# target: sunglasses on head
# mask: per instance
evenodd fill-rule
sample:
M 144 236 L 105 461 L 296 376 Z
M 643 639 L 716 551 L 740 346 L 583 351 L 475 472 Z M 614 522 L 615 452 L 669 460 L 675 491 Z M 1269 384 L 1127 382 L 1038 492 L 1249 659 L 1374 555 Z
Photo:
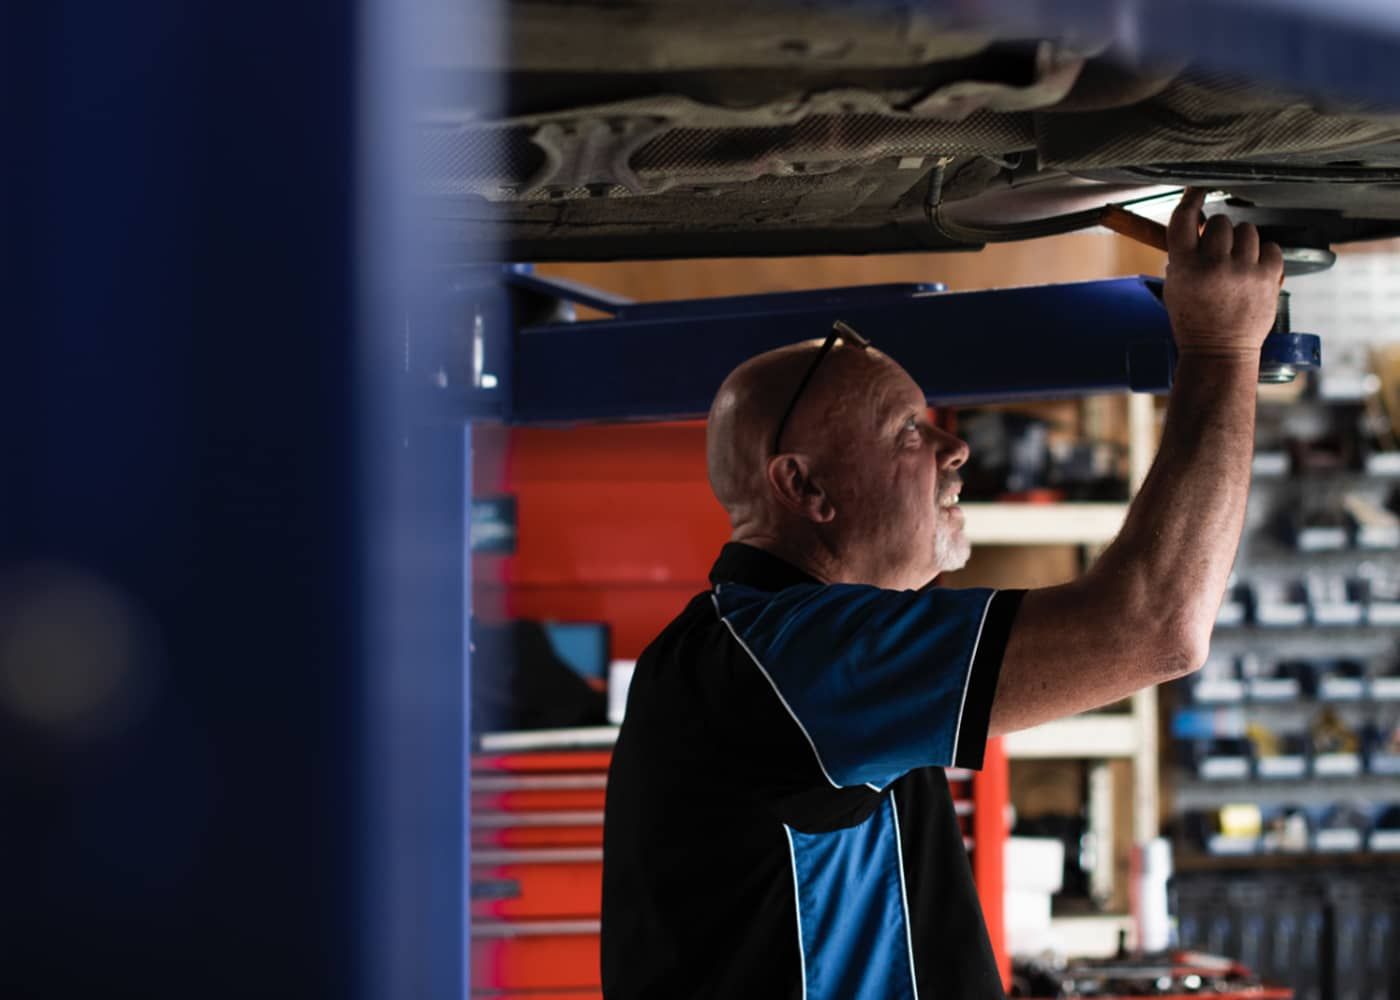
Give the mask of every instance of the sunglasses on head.
M 849 344 L 865 349 L 871 346 L 868 340 L 843 321 L 837 320 L 805 373 L 777 425 L 773 440 L 772 454 L 776 455 L 781 453 L 781 440 L 783 431 L 797 403 L 824 359 L 830 353 L 838 339 L 843 339 Z

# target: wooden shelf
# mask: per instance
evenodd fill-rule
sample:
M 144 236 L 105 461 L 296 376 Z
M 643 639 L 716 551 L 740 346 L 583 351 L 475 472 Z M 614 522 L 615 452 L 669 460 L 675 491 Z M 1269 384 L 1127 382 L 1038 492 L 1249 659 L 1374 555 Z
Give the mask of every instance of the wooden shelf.
M 965 529 L 968 540 L 975 545 L 1102 545 L 1113 540 L 1123 524 L 1129 504 L 1096 502 L 1039 504 L 969 502 L 959 505 L 965 514 Z
M 1005 736 L 1005 750 L 1011 759 L 1075 758 L 1090 759 L 1134 757 L 1141 747 L 1141 731 L 1143 724 L 1132 714 L 1091 713 L 1058 720 Z
M 1230 855 L 1180 854 L 1173 860 L 1176 872 L 1263 870 L 1325 869 L 1339 867 L 1394 867 L 1400 864 L 1400 852 L 1323 852 L 1307 851 Z

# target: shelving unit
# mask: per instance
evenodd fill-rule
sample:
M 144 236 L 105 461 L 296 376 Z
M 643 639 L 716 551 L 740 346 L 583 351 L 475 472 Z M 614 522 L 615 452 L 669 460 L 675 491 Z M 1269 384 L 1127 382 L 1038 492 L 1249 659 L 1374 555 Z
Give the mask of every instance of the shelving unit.
M 1400 803 L 1395 774 L 1400 756 L 1367 747 L 1362 732 L 1369 725 L 1390 733 L 1400 718 L 1400 702 L 1396 702 L 1400 628 L 1386 603 L 1373 614 L 1368 603 L 1300 604 L 1297 624 L 1261 624 L 1260 619 L 1288 620 L 1290 616 L 1255 611 L 1253 623 L 1241 622 L 1238 611 L 1215 629 L 1211 651 L 1220 671 L 1251 657 L 1265 681 L 1212 677 L 1178 685 L 1173 721 L 1182 753 L 1173 781 L 1173 812 L 1198 836 L 1211 812 L 1241 803 L 1256 808 L 1265 828 L 1260 838 L 1214 836 L 1201 843 L 1185 837 L 1177 850 L 1184 864 L 1208 871 L 1215 862 L 1228 866 L 1275 857 L 1297 860 L 1313 852 L 1327 864 L 1371 845 L 1382 848 L 1367 855 L 1376 864 L 1400 864 L 1400 855 L 1388 849 L 1400 845 L 1400 831 L 1385 830 L 1372 845 L 1367 830 L 1322 830 L 1323 817 L 1337 806 L 1366 805 L 1371 822 L 1383 807 Z M 1258 456 L 1236 573 L 1257 589 L 1314 574 L 1353 580 L 1364 563 L 1396 565 L 1400 550 L 1358 546 L 1342 528 L 1338 547 L 1290 546 L 1279 533 L 1279 516 L 1319 507 L 1340 507 L 1341 497 L 1353 493 L 1386 494 L 1394 485 L 1353 468 L 1292 474 L 1277 441 L 1264 462 Z M 1308 421 L 1322 441 L 1349 434 L 1361 408 L 1353 402 L 1338 408 L 1318 400 L 1302 400 L 1283 410 L 1261 401 L 1260 434 L 1281 437 L 1294 432 L 1289 421 Z M 1314 731 L 1322 712 L 1331 710 L 1356 742 L 1355 752 L 1326 753 L 1316 747 Z M 1260 753 L 1251 725 L 1282 741 L 1282 752 Z M 1290 844 L 1280 831 L 1285 815 L 1308 823 Z M 1271 676 L 1291 664 L 1311 672 L 1309 682 Z M 1353 662 L 1360 676 L 1343 675 L 1337 663 Z M 1186 748 L 1206 754 L 1187 767 Z M 1305 836 L 1306 853 L 1295 846 Z M 1282 686 L 1276 698 L 1268 685 Z
M 1156 784 L 1157 751 L 1155 690 L 1148 690 L 1133 696 L 1129 713 L 1095 712 L 1060 720 L 1007 736 L 1004 743 L 1010 759 L 1133 759 L 1135 783 L 1134 840 L 1141 841 L 1156 835 L 1158 822 Z M 1125 503 L 967 504 L 967 533 L 974 545 L 1077 545 L 1096 552 L 1113 540 L 1123 524 L 1130 504 Z M 1155 452 L 1155 404 L 1152 396 L 1134 395 L 1127 398 L 1129 442 L 1128 455 L 1130 492 L 1134 495 L 1146 477 Z
M 1398 756 L 1353 754 L 1318 753 L 1350 741 L 1317 729 L 1320 712 L 1333 709 L 1354 738 L 1367 720 L 1380 724 L 1383 749 L 1400 715 L 1400 706 L 1388 699 L 1391 684 L 1372 685 L 1370 677 L 1397 672 L 1400 628 L 1390 606 L 1367 607 L 1365 588 L 1337 586 L 1369 563 L 1382 579 L 1400 570 L 1400 549 L 1362 548 L 1356 543 L 1384 541 L 1383 519 L 1366 519 L 1373 529 L 1357 539 L 1340 516 L 1344 496 L 1358 496 L 1384 507 L 1396 487 L 1397 451 L 1373 451 L 1357 432 L 1368 409 L 1357 393 L 1369 390 L 1372 347 L 1394 337 L 1393 253 L 1344 255 L 1333 270 L 1298 279 L 1293 290 L 1293 328 L 1322 331 L 1326 365 L 1312 386 L 1261 392 L 1250 504 L 1236 569 L 1240 579 L 1264 584 L 1272 599 L 1262 615 L 1239 602 L 1215 629 L 1205 687 L 1183 682 L 1170 693 L 1181 760 L 1167 772 L 1174 825 L 1179 830 L 1174 879 L 1181 944 L 1204 947 L 1213 939 L 1260 943 L 1290 939 L 1297 947 L 1265 947 L 1240 955 L 1262 976 L 1293 986 L 1298 996 L 1400 996 L 1395 927 L 1400 925 L 1400 839 L 1393 814 L 1377 825 L 1382 807 L 1400 803 L 1400 784 L 1388 768 Z M 1314 584 L 1300 593 L 1288 583 L 1310 575 Z M 1361 664 L 1360 678 L 1336 665 L 1342 660 Z M 1292 597 L 1309 598 L 1296 608 L 1284 602 Z
M 1131 840 L 1140 845 L 1159 835 L 1157 692 L 1151 688 L 1135 693 L 1125 712 L 1089 712 L 1007 735 L 1002 742 L 1011 761 L 1056 759 L 1089 761 L 1094 770 L 1089 783 L 1091 800 L 1112 788 L 1103 762 L 1114 760 L 1130 760 L 1133 774 Z M 1080 546 L 1093 556 L 1116 537 L 1127 515 L 1130 503 L 964 504 L 967 535 L 974 545 L 1019 546 L 1060 545 Z M 1051 927 L 1057 941 L 1070 955 L 1105 956 L 1117 952 L 1121 932 L 1134 933 L 1132 918 L 1123 913 L 1052 917 Z M 1156 448 L 1156 405 L 1151 395 L 1127 396 L 1129 493 L 1134 496 L 1149 472 Z M 1103 821 L 1111 811 L 1106 803 L 1091 801 L 1089 812 Z M 1099 877 L 1111 874 L 1108 865 Z

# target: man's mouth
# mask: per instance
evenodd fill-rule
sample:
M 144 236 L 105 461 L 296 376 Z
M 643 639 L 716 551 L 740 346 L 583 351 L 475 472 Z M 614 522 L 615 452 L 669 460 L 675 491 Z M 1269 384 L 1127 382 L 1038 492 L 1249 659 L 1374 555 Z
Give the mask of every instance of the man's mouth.
M 950 509 L 956 506 L 959 502 L 959 492 L 955 491 L 944 495 L 939 501 L 938 506 L 943 509 Z

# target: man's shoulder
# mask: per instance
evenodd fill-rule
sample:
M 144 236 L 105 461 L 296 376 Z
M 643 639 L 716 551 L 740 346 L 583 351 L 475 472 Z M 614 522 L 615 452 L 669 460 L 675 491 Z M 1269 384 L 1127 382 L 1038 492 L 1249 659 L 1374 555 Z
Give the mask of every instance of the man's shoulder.
M 693 596 L 682 609 L 645 648 L 638 659 L 638 669 L 654 670 L 659 666 L 667 664 L 682 664 L 702 660 L 726 648 L 728 631 L 719 612 L 714 591 L 703 591 Z
M 724 624 L 744 641 L 785 638 L 786 643 L 801 635 L 809 642 L 839 644 L 873 633 L 883 635 L 927 635 L 965 623 L 978 624 L 994 591 L 986 588 L 955 589 L 930 587 L 918 590 L 897 590 L 856 583 L 805 583 L 770 592 L 728 582 L 714 588 L 714 610 Z
M 643 651 L 638 659 L 633 685 L 639 687 L 643 700 L 676 700 L 697 710 L 709 700 L 728 701 L 743 694 L 762 695 L 762 688 L 751 683 L 762 676 L 754 672 L 752 656 L 722 609 L 718 594 L 731 586 L 724 585 L 696 594 Z M 755 592 L 754 602 L 763 599 L 761 592 Z
M 834 603 L 841 603 L 873 589 L 856 585 L 830 584 L 815 582 L 795 584 L 777 589 L 766 589 L 739 582 L 725 582 L 715 586 L 711 592 L 712 612 L 722 622 L 729 626 L 756 613 L 768 612 L 784 616 Z

